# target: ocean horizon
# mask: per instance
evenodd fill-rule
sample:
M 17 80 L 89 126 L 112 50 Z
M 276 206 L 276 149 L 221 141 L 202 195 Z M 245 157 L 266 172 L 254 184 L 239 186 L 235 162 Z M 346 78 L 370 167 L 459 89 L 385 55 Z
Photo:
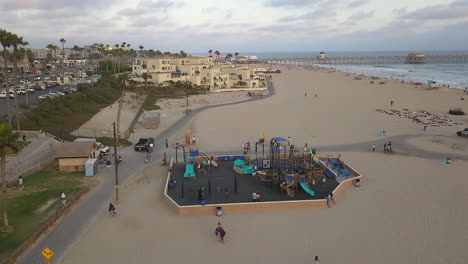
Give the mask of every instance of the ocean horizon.
M 343 71 L 383 78 L 391 78 L 409 81 L 427 83 L 429 80 L 434 81 L 440 85 L 445 85 L 451 88 L 464 89 L 468 86 L 468 63 L 438 63 L 416 64 L 394 63 L 381 63 L 377 64 L 354 64 L 332 65 L 320 65 L 333 68 Z M 400 51 L 324 51 L 327 57 L 349 57 L 372 56 L 404 56 L 410 53 L 423 53 L 427 55 L 461 55 L 468 54 L 468 50 L 405 50 Z M 321 51 L 313 51 L 311 52 L 238 52 L 242 56 L 255 56 L 260 59 L 275 58 L 300 58 L 317 57 Z M 290 62 L 294 65 L 315 65 L 309 62 Z M 193 55 L 204 56 L 208 56 L 207 52 L 203 53 L 192 53 Z

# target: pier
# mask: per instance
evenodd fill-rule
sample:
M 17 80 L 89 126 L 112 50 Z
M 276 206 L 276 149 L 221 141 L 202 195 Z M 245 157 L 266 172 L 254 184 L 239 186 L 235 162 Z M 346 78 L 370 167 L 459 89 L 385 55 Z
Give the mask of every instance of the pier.
M 320 53 L 320 56 L 305 58 L 281 58 L 259 59 L 248 60 L 247 63 L 262 63 L 285 64 L 301 65 L 304 64 L 380 64 L 403 63 L 415 64 L 434 63 L 468 63 L 468 55 L 425 55 L 421 53 L 411 53 L 406 56 L 379 56 L 357 57 L 325 57 L 325 53 Z

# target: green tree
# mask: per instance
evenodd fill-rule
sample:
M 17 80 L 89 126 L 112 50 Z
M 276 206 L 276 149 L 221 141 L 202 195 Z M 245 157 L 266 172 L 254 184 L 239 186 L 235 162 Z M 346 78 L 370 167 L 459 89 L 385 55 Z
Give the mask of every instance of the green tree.
M 182 50 L 180 52 L 180 56 L 182 57 L 186 57 L 189 55 Z
M 80 51 L 80 47 L 76 45 L 74 45 L 73 48 L 72 48 L 75 53 L 75 57 L 78 58 L 78 52 Z
M 8 64 L 7 64 L 9 57 L 9 52 L 7 48 L 11 47 L 13 36 L 11 32 L 7 32 L 6 30 L 0 29 L 0 42 L 3 48 L 3 52 L 4 66 L 3 71 L 4 69 L 4 74 L 6 86 L 6 102 L 8 121 L 10 125 L 12 124 L 11 119 L 10 99 L 9 94 L 9 81 Z
M 218 56 L 220 56 L 220 52 L 217 50 L 216 49 L 215 54 Z
M 209 57 L 212 57 L 212 54 L 213 50 L 211 49 L 207 52 L 209 53 Z
M 0 162 L 1 166 L 0 173 L 2 185 L 2 192 L 3 214 L 3 225 L 0 229 L 1 232 L 13 232 L 13 227 L 9 225 L 8 218 L 8 207 L 6 194 L 7 190 L 6 167 L 6 154 L 7 150 L 11 150 L 16 151 L 18 150 L 15 144 L 18 137 L 18 133 L 14 133 L 11 126 L 7 124 L 0 124 Z

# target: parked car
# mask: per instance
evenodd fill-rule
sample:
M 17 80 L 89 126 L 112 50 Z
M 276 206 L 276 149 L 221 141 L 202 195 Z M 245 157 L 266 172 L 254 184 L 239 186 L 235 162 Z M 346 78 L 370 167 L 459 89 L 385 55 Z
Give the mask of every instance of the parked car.
M 6 91 L 1 91 L 0 94 L 0 98 L 6 98 L 7 96 Z M 10 98 L 14 98 L 14 96 L 11 92 L 10 94 Z
M 468 128 L 463 129 L 465 130 L 459 131 L 458 130 L 457 135 L 460 136 L 468 137 Z
M 148 149 L 149 145 L 152 143 L 154 143 L 154 138 L 150 137 L 143 137 L 139 139 L 139 140 L 134 146 L 135 151 L 139 151 Z
M 96 143 L 99 147 L 99 154 L 102 155 L 106 155 L 110 152 L 110 148 L 99 142 L 96 142 Z
M 65 94 L 58 91 L 50 91 L 49 94 L 50 95 L 53 97 L 57 98 L 61 96 L 65 95 Z
M 43 99 L 50 98 L 55 98 L 55 97 L 49 94 L 45 94 L 40 96 L 37 98 L 41 100 Z
M 51 88 L 56 86 L 52 83 L 46 83 L 46 88 Z
M 17 94 L 24 95 L 27 93 L 26 89 L 24 88 L 20 88 L 18 89 L 17 90 Z

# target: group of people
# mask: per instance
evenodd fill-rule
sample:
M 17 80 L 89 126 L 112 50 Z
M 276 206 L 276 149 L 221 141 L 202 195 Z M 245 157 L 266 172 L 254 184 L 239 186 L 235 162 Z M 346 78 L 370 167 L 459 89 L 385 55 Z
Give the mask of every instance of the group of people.
M 192 114 L 191 113 L 192 110 L 191 109 L 187 109 L 184 111 L 186 115 Z
M 384 144 L 384 152 L 391 152 L 392 150 L 392 145 L 390 140 L 389 142 Z

